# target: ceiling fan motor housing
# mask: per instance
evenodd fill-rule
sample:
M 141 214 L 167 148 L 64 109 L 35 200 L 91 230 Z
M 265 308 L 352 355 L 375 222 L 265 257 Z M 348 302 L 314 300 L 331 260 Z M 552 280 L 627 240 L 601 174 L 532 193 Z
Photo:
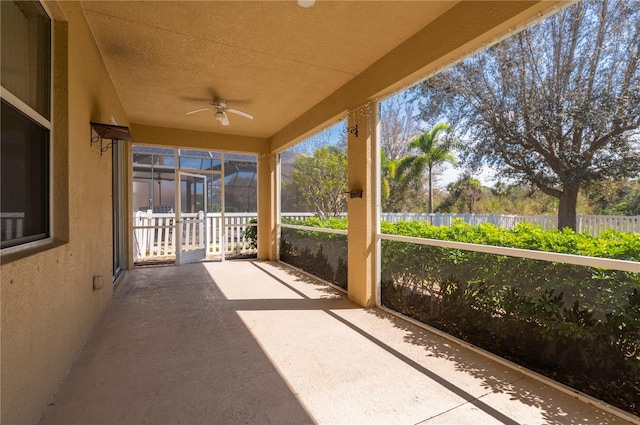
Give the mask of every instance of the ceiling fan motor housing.
M 240 115 L 248 119 L 253 119 L 252 115 L 245 112 L 241 111 L 231 108 L 227 108 L 227 101 L 219 98 L 214 98 L 212 103 L 210 103 L 210 107 L 187 112 L 188 115 L 204 111 L 211 110 L 215 110 L 216 112 L 214 116 L 215 120 L 219 122 L 222 126 L 228 126 L 230 123 L 228 117 L 227 112 L 229 112 Z
M 225 100 L 219 99 L 214 99 L 214 101 L 212 104 L 213 106 L 219 110 L 221 110 L 220 112 L 227 108 L 227 103 Z

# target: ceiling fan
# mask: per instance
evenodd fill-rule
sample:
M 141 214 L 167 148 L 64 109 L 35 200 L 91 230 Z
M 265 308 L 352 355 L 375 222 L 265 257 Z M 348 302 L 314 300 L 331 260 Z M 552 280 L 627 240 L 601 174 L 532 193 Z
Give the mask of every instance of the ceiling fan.
M 228 126 L 230 123 L 227 114 L 227 112 L 236 114 L 244 117 L 248 119 L 253 119 L 253 116 L 245 112 L 235 109 L 227 107 L 227 101 L 222 99 L 216 98 L 210 103 L 210 107 L 200 109 L 192 111 L 185 113 L 188 115 L 205 111 L 212 110 L 216 111 L 215 115 L 215 119 L 223 126 Z

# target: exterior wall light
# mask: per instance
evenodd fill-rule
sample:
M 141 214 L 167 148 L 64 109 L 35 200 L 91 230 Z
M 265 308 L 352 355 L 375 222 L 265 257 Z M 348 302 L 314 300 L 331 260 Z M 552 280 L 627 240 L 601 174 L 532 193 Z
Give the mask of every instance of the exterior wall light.
M 98 142 L 100 143 L 100 155 L 121 140 L 133 142 L 133 138 L 128 127 L 106 124 L 90 122 L 92 131 L 98 135 L 96 137 L 92 136 L 90 140 L 90 146 Z M 111 142 L 103 146 L 103 139 L 109 139 Z

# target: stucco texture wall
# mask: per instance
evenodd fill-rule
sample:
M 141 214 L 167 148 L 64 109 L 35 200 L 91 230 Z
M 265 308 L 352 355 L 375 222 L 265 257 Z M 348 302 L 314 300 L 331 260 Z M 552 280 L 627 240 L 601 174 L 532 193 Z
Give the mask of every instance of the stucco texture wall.
M 35 423 L 67 373 L 108 303 L 112 294 L 111 151 L 100 156 L 100 146 L 90 146 L 90 121 L 111 122 L 112 116 L 122 125 L 128 125 L 127 119 L 87 24 L 82 7 L 76 2 L 47 3 L 55 16 L 54 55 L 53 206 L 54 216 L 53 235 L 56 240 L 49 246 L 32 251 L 2 257 L 1 276 L 1 424 Z M 101 275 L 104 279 L 104 290 L 93 291 L 93 275 Z

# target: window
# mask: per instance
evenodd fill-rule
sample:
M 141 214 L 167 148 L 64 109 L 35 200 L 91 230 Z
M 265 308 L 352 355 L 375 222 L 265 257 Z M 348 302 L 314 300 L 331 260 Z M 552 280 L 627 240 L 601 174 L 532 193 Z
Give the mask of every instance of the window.
M 51 20 L 40 3 L 29 1 L 1 1 L 1 94 L 2 100 L 0 122 L 1 128 L 0 153 L 1 157 L 0 190 L 1 248 L 6 248 L 50 237 L 50 175 L 49 171 L 51 116 Z

